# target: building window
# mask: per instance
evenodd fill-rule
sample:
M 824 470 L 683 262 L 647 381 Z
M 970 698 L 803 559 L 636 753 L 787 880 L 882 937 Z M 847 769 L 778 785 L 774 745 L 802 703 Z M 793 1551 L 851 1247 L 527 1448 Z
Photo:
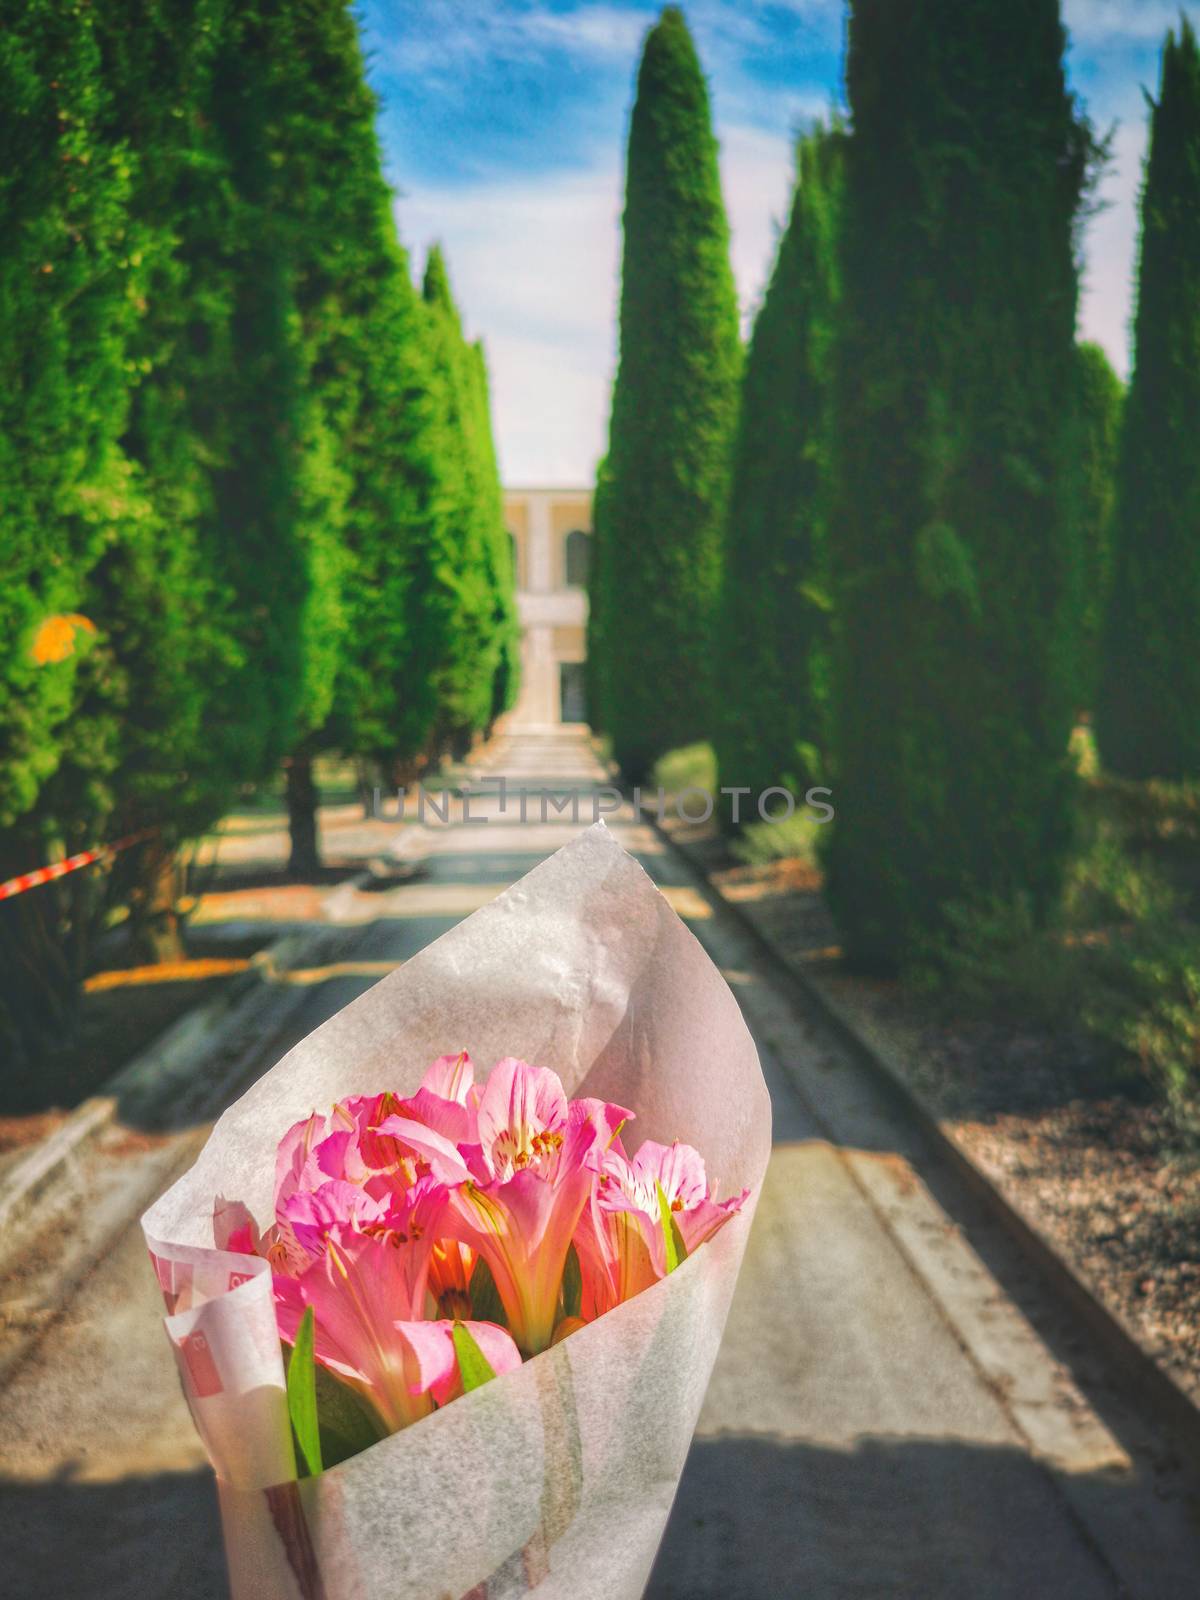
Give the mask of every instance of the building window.
M 512 572 L 514 584 L 519 587 L 520 581 L 519 547 L 516 535 L 509 529 L 508 536 L 512 566 Z
M 581 663 L 560 662 L 559 667 L 560 716 L 563 723 L 581 723 L 587 720 L 585 665 Z
M 577 529 L 568 533 L 565 543 L 565 564 L 566 584 L 570 587 L 585 587 L 588 580 L 591 549 L 591 534 Z

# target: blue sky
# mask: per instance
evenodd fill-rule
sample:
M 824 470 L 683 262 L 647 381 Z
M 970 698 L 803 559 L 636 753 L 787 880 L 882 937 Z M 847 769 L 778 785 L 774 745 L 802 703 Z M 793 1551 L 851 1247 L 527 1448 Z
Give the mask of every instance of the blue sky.
M 469 332 L 485 339 L 502 473 L 507 484 L 586 484 L 605 445 L 619 276 L 621 184 L 625 137 L 641 41 L 658 8 L 613 0 L 365 0 L 360 10 L 372 81 L 382 100 L 381 134 L 402 237 L 418 271 L 430 242 L 441 240 Z M 747 321 L 760 297 L 789 197 L 792 135 L 798 126 L 840 101 L 844 5 L 836 0 L 699 0 L 684 8 L 710 82 L 738 287 Z M 1081 332 L 1103 344 L 1120 371 L 1125 372 L 1138 187 L 1145 140 L 1144 88 L 1156 87 L 1161 36 L 1180 14 L 1176 0 L 1064 0 L 1070 79 L 1100 130 L 1116 124 L 1112 163 L 1100 191 L 1106 207 L 1088 226 Z

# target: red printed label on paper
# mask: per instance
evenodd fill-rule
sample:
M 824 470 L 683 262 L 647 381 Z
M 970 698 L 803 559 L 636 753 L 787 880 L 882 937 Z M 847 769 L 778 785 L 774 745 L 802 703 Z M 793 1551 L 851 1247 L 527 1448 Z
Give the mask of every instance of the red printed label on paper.
M 181 1356 L 186 1367 L 193 1390 L 198 1397 L 208 1397 L 222 1392 L 223 1387 L 214 1357 L 206 1335 L 200 1330 L 195 1330 L 184 1339 L 180 1347 Z

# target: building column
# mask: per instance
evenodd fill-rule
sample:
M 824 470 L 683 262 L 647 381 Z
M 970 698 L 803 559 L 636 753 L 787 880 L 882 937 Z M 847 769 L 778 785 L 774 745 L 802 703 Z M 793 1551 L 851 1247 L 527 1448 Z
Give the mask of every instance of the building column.
M 529 497 L 529 518 L 527 564 L 528 588 L 531 593 L 550 593 L 554 587 L 553 578 L 551 508 L 550 495 L 534 494 Z
M 559 721 L 559 699 L 556 663 L 554 659 L 552 626 L 540 622 L 530 630 L 530 651 L 534 692 L 532 697 L 538 722 L 553 723 Z M 553 589 L 551 498 L 548 494 L 532 494 L 529 500 L 528 588 L 533 595 L 549 594 Z

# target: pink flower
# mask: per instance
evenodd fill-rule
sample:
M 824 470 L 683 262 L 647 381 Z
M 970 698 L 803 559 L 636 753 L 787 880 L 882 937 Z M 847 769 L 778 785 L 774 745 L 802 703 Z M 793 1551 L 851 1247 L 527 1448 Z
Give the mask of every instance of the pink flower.
M 279 1143 L 276 1166 L 275 1220 L 261 1237 L 246 1207 L 220 1199 L 214 1213 L 214 1235 L 221 1247 L 263 1254 L 272 1263 L 279 1333 L 293 1344 L 305 1310 L 312 1308 L 315 1359 L 360 1394 L 389 1432 L 405 1426 L 464 1392 L 454 1326 L 463 1323 L 494 1373 L 507 1371 L 664 1276 L 673 1263 L 713 1234 L 746 1197 L 716 1202 L 697 1150 L 646 1141 L 630 1161 L 618 1137 L 631 1112 L 599 1099 L 568 1100 L 556 1073 L 510 1057 L 499 1062 L 481 1090 L 466 1051 L 435 1060 L 414 1096 L 355 1095 L 294 1125 Z M 511 1332 L 485 1321 L 469 1321 L 471 1281 L 480 1256 L 486 1261 Z M 581 1305 L 564 1304 L 563 1272 L 574 1240 L 582 1272 Z
M 563 1272 L 570 1241 L 613 1137 L 630 1113 L 618 1106 L 586 1099 L 568 1103 L 556 1073 L 507 1057 L 494 1067 L 478 1104 L 479 1144 L 464 1150 L 473 1178 L 451 1194 L 449 1230 L 487 1260 L 515 1341 L 524 1354 L 531 1355 L 549 1347 L 559 1315 Z
M 387 1092 L 378 1096 L 356 1097 L 335 1104 L 330 1121 L 335 1130 L 314 1147 L 313 1155 L 322 1173 L 368 1186 L 378 1193 L 386 1189 L 404 1189 L 430 1174 L 445 1185 L 465 1181 L 468 1172 L 454 1140 L 467 1132 L 467 1113 L 453 1102 L 440 1102 L 431 1096 L 402 1100 Z M 442 1106 L 457 1119 L 447 1133 L 440 1131 L 435 1121 Z
M 667 1248 L 660 1191 L 688 1255 L 709 1237 L 743 1204 L 749 1190 L 720 1203 L 708 1187 L 703 1159 L 693 1147 L 676 1141 L 669 1147 L 647 1139 L 630 1162 L 618 1144 L 607 1153 L 602 1172 L 575 1236 L 583 1281 L 582 1314 L 589 1319 L 601 1314 L 667 1275 Z
M 395 1197 L 374 1220 L 362 1221 L 362 1215 L 331 1221 L 321 1230 L 320 1249 L 298 1275 L 275 1274 L 276 1315 L 282 1338 L 292 1343 L 306 1306 L 314 1308 L 314 1358 L 361 1393 L 391 1432 L 432 1411 L 431 1383 L 424 1382 L 421 1353 L 408 1337 L 397 1337 L 396 1328 L 423 1319 L 430 1254 L 446 1214 L 446 1189 L 427 1177 L 404 1195 Z M 332 1209 L 340 1195 L 326 1195 Z
M 280 1141 L 276 1162 L 275 1224 L 265 1232 L 259 1248 L 280 1272 L 293 1275 L 303 1271 L 314 1252 L 314 1231 L 335 1216 L 376 1220 L 392 1195 L 402 1194 L 427 1177 L 447 1186 L 464 1182 L 470 1174 L 455 1142 L 474 1135 L 473 1111 L 461 1102 L 434 1095 L 426 1084 L 408 1101 L 389 1093 L 348 1098 L 335 1104 L 328 1118 L 314 1114 L 293 1126 Z M 465 1055 L 455 1059 L 461 1092 L 470 1090 L 470 1064 Z M 426 1077 L 446 1077 L 438 1062 Z

